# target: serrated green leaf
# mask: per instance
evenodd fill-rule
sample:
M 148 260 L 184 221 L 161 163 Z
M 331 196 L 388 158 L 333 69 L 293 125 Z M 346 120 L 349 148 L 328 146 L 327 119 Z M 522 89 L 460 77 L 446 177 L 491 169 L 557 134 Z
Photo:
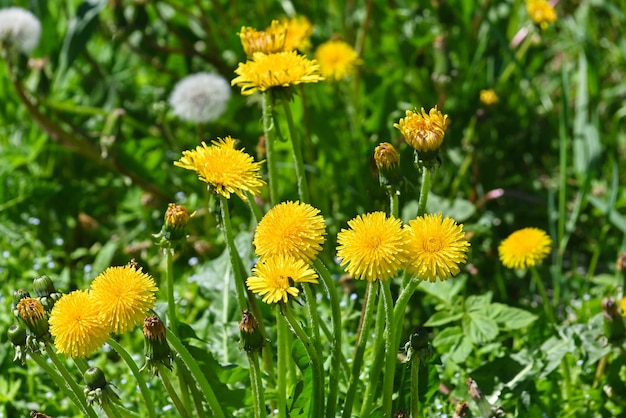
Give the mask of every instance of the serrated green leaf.
M 544 356 L 546 362 L 540 374 L 540 377 L 546 377 L 560 365 L 563 359 L 566 354 L 575 350 L 575 346 L 572 340 L 568 340 L 557 337 L 552 337 L 543 343 L 540 349 Z
M 458 326 L 449 327 L 438 333 L 433 340 L 433 345 L 438 348 L 442 349 L 446 349 L 456 344 L 463 336 L 463 332 L 462 328 Z
M 491 304 L 492 296 L 492 292 L 487 292 L 482 295 L 471 295 L 466 299 L 465 304 L 465 309 L 468 311 L 472 311 L 483 310 Z
M 441 311 L 432 315 L 424 324 L 424 326 L 431 327 L 435 327 L 443 325 L 452 322 L 456 321 L 462 318 L 464 314 L 463 313 L 453 314 L 448 311 Z
M 466 336 L 474 343 L 479 344 L 493 340 L 499 334 L 499 329 L 497 323 L 492 319 L 485 315 L 475 312 L 466 314 L 463 318 L 463 329 Z
M 491 304 L 494 314 L 489 316 L 502 325 L 502 328 L 509 330 L 519 329 L 528 326 L 538 318 L 537 316 L 525 310 L 498 303 Z
M 418 287 L 418 290 L 429 294 L 439 299 L 448 306 L 452 306 L 452 301 L 455 296 L 458 295 L 465 285 L 466 280 L 466 276 L 460 276 L 452 280 L 440 281 L 433 283 L 428 282 L 423 284 Z
M 474 348 L 474 345 L 470 339 L 466 337 L 462 337 L 459 341 L 450 351 L 450 359 L 455 362 L 458 363 L 464 362 L 469 356 Z

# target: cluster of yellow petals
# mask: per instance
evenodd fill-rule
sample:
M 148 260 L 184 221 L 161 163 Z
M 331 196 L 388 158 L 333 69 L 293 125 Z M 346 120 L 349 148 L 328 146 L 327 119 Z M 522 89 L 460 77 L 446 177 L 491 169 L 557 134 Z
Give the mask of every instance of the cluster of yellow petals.
M 534 266 L 542 261 L 550 254 L 552 246 L 552 241 L 545 231 L 537 228 L 530 227 L 521 229 L 514 232 L 501 242 L 498 248 L 499 258 L 505 267 L 513 269 L 519 269 Z
M 322 44 L 316 49 L 315 58 L 319 64 L 322 76 L 328 79 L 337 81 L 342 80 L 353 74 L 361 63 L 357 53 L 352 46 L 345 42 L 340 40 L 331 40 Z
M 547 28 L 549 24 L 556 22 L 557 18 L 556 12 L 553 6 L 546 0 L 526 0 L 526 6 L 527 10 L 531 19 L 543 29 Z
M 448 119 L 448 115 L 443 114 L 434 106 L 427 114 L 423 107 L 420 112 L 406 110 L 405 118 L 401 118 L 398 123 L 394 124 L 394 127 L 400 130 L 406 142 L 414 149 L 419 152 L 432 152 L 439 149 L 443 141 L 446 129 L 449 123 Z

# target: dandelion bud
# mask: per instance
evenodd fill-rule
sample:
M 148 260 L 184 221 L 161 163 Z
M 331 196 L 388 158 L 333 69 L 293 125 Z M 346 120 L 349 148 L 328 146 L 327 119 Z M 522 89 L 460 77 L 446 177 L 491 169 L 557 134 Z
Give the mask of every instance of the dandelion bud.
M 37 278 L 33 281 L 33 286 L 35 293 L 37 297 L 44 307 L 46 311 L 50 311 L 54 305 L 54 304 L 62 295 L 61 293 L 56 291 L 55 287 L 51 279 L 46 275 L 44 275 Z
M 91 406 L 94 402 L 101 405 L 106 403 L 119 401 L 119 398 L 112 388 L 107 382 L 103 371 L 96 367 L 92 367 L 84 372 L 83 376 L 86 386 L 84 390 L 88 405 Z
M 248 352 L 259 350 L 263 347 L 265 341 L 258 327 L 258 323 L 252 313 L 246 309 L 242 313 L 242 318 L 239 324 L 242 340 L 241 347 Z
M 416 360 L 422 363 L 427 361 L 433 356 L 433 349 L 429 340 L 428 331 L 422 327 L 417 327 L 410 336 L 408 341 L 405 346 L 405 348 L 407 355 L 407 361 Z
M 19 301 L 16 308 L 19 317 L 26 325 L 38 341 L 39 340 L 46 340 L 50 337 L 48 321 L 46 317 L 44 308 L 40 301 L 34 298 L 26 297 Z
M 144 319 L 143 331 L 145 344 L 145 352 L 146 362 L 142 369 L 147 369 L 155 375 L 158 375 L 160 365 L 163 365 L 171 370 L 171 350 L 166 339 L 166 329 L 164 324 L 158 316 L 153 314 Z
M 409 415 L 407 410 L 403 408 L 401 408 L 392 416 L 395 418 L 409 418 Z
M 602 300 L 602 307 L 604 319 L 604 332 L 609 341 L 613 342 L 622 340 L 626 334 L 626 330 L 623 318 L 619 315 L 616 302 L 612 297 L 608 297 Z
M 15 350 L 14 362 L 18 360 L 24 365 L 25 359 L 25 351 L 27 340 L 27 334 L 26 330 L 22 324 L 14 324 L 9 328 L 7 332 L 8 338 L 11 342 Z
M 383 142 L 375 148 L 374 158 L 379 174 L 379 181 L 382 186 L 397 186 L 401 179 L 401 173 L 399 168 L 400 162 L 400 155 L 393 146 L 393 145 L 387 142 Z
M 287 33 L 287 28 L 286 24 L 282 24 L 278 21 L 274 20 L 266 31 L 257 31 L 256 29 L 249 27 L 242 27 L 239 35 L 244 51 L 248 57 L 252 57 L 255 52 L 261 52 L 265 54 L 271 54 L 284 51 L 285 42 Z
M 189 222 L 190 216 L 185 207 L 181 205 L 170 203 L 165 214 L 165 235 L 167 239 L 172 240 L 180 239 L 184 237 L 184 229 Z
M 445 131 L 449 123 L 448 116 L 442 113 L 435 107 L 430 110 L 428 115 L 422 107 L 420 112 L 407 110 L 405 118 L 400 119 L 394 126 L 401 132 L 405 140 L 416 152 L 416 161 L 420 168 L 423 166 L 429 169 L 437 168 L 439 161 L 439 155 L 438 151 L 442 144 L 444 139 Z

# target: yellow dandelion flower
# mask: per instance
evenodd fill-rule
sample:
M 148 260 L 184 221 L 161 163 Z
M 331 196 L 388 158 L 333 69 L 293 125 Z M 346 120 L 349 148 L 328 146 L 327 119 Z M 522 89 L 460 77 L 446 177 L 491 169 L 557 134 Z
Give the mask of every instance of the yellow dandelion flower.
M 320 45 L 315 52 L 315 57 L 320 67 L 321 73 L 325 78 L 335 80 L 342 80 L 353 74 L 358 66 L 361 62 L 355 50 L 346 42 L 338 40 L 331 40 Z
M 483 105 L 488 107 L 498 103 L 499 99 L 494 90 L 492 89 L 488 89 L 484 90 L 480 90 L 480 101 Z
M 295 50 L 306 51 L 310 49 L 311 44 L 309 39 L 313 31 L 313 26 L 309 20 L 304 16 L 298 16 L 300 17 L 284 18 L 279 22 L 287 27 L 287 32 L 284 49 L 286 51 L 291 51 Z M 266 29 L 266 31 L 272 31 L 271 27 Z
M 19 317 L 27 323 L 34 323 L 44 318 L 45 314 L 45 310 L 43 306 L 39 300 L 35 298 L 28 297 L 24 297 L 17 303 L 16 308 Z
M 110 267 L 94 279 L 91 286 L 91 293 L 95 305 L 102 314 L 106 324 L 112 332 L 122 333 L 133 328 L 137 325 L 142 323 L 147 314 L 148 310 L 152 309 L 156 301 L 155 294 L 158 289 L 152 277 L 138 268 L 131 265 L 117 267 Z
M 269 28 L 264 31 L 259 31 L 251 27 L 242 27 L 242 28 L 239 34 L 244 51 L 248 57 L 252 57 L 255 52 L 261 52 L 266 54 L 270 54 L 285 51 L 285 42 L 287 34 L 287 24 L 273 20 Z
M 244 95 L 250 95 L 257 91 L 263 92 L 275 87 L 287 87 L 304 83 L 312 83 L 324 80 L 319 71 L 319 66 L 315 60 L 310 60 L 294 51 L 266 54 L 259 52 L 254 53 L 252 59 L 244 63 L 239 63 L 238 68 L 234 71 L 238 76 L 231 81 L 231 85 L 237 85 L 241 87 L 241 93 Z
M 543 29 L 545 30 L 549 24 L 554 23 L 557 19 L 557 15 L 555 10 L 549 2 L 545 0 L 526 0 L 526 7 L 529 15 L 531 19 Z
M 341 260 L 341 264 L 352 277 L 372 281 L 377 279 L 386 280 L 395 277 L 399 270 L 405 267 L 407 256 L 405 248 L 406 236 L 400 220 L 393 217 L 387 217 L 384 212 L 375 212 L 363 215 L 359 215 L 348 222 L 349 229 L 342 229 L 337 236 L 338 245 L 337 255 Z
M 55 338 L 54 343 L 57 351 L 71 357 L 86 357 L 105 343 L 109 336 L 109 328 L 106 324 L 90 293 L 82 290 L 77 290 L 61 297 L 53 307 L 50 317 L 50 332 Z
M 303 261 L 286 254 L 282 254 L 261 259 L 252 270 L 253 276 L 247 279 L 246 283 L 249 290 L 263 297 L 263 302 L 270 303 L 287 302 L 289 295 L 296 297 L 299 293 L 299 289 L 293 286 L 296 283 L 318 283 L 317 276 L 314 270 Z
M 400 162 L 400 156 L 393 145 L 387 142 L 383 142 L 378 145 L 375 149 L 374 158 L 376 165 L 379 170 L 384 169 L 391 169 L 399 166 Z
M 443 114 L 435 107 L 430 110 L 428 115 L 422 107 L 420 113 L 407 110 L 405 118 L 401 118 L 398 123 L 394 124 L 395 128 L 399 129 L 406 141 L 411 147 L 419 152 L 431 152 L 439 149 L 443 141 L 446 129 L 448 125 L 448 115 Z
M 256 196 L 260 194 L 260 190 L 265 183 L 261 177 L 260 170 L 261 162 L 254 162 L 253 157 L 241 150 L 235 149 L 235 141 L 230 136 L 211 143 L 214 145 L 208 146 L 204 142 L 193 151 L 183 151 L 183 157 L 174 163 L 174 165 L 197 172 L 200 180 L 209 184 L 211 190 L 222 195 L 228 199 L 232 193 L 237 194 L 242 200 L 247 201 L 244 191 Z
M 552 241 L 545 231 L 540 229 L 531 227 L 518 230 L 514 232 L 501 242 L 498 248 L 499 258 L 505 267 L 515 269 L 524 268 L 538 264 L 549 255 L 551 251 Z
M 270 209 L 259 223 L 256 229 L 253 242 L 255 246 L 257 255 L 263 258 L 281 254 L 287 254 L 297 259 L 302 259 L 309 264 L 322 249 L 326 234 L 324 218 L 320 215 L 320 211 L 309 204 L 298 202 L 283 202 Z
M 459 273 L 459 264 L 467 261 L 467 252 L 470 245 L 465 237 L 462 224 L 458 224 L 452 219 L 448 217 L 442 218 L 442 213 L 437 214 L 426 214 L 410 221 L 406 228 L 408 232 L 407 247 L 410 257 L 407 271 L 422 280 L 436 281 L 437 277 L 441 280 L 446 280 Z

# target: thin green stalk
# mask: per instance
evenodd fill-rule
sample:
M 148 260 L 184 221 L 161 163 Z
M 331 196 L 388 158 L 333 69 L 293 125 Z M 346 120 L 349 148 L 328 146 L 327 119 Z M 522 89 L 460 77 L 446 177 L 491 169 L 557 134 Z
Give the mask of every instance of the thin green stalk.
M 258 354 L 255 350 L 247 353 L 250 366 L 250 374 L 252 390 L 254 410 L 254 418 L 262 418 L 266 416 L 265 409 L 264 391 L 263 390 Z
M 156 413 L 150 392 L 148 389 L 142 374 L 134 361 L 127 351 L 116 341 L 112 338 L 108 338 L 107 342 L 111 348 L 115 350 L 126 363 L 134 376 L 145 404 L 147 411 L 147 416 L 151 418 L 156 418 Z
M 399 197 L 398 193 L 395 189 L 395 187 L 390 187 L 387 191 L 389 196 L 390 204 L 389 210 L 389 214 L 394 217 L 397 218 L 399 217 Z
M 553 310 L 552 303 L 548 297 L 545 287 L 541 278 L 535 266 L 530 267 L 531 273 L 540 294 L 544 307 L 547 316 L 552 325 L 556 325 L 557 324 L 555 315 Z
M 207 418 L 203 403 L 203 397 L 199 391 L 198 387 L 194 384 L 188 386 L 187 382 L 195 382 L 190 372 L 182 360 L 179 356 L 174 356 L 174 361 L 176 364 L 179 383 L 180 387 L 181 387 L 182 401 L 184 405 L 190 405 L 190 401 L 188 393 L 190 391 L 196 410 L 195 418 Z
M 376 288 L 375 290 L 371 282 L 367 282 L 366 294 L 362 308 L 363 314 L 357 332 L 356 343 L 356 347 L 353 359 L 350 381 L 344 404 L 343 413 L 342 418 L 350 418 L 352 415 L 352 411 L 355 398 L 356 390 L 361 382 L 360 375 L 363 362 L 363 358 L 367 342 L 369 339 L 369 329 L 371 325 L 374 309 L 376 305 Z
M 89 367 L 85 359 L 76 357 L 74 358 L 73 359 L 75 364 L 81 373 L 82 374 L 84 374 L 87 369 L 88 371 Z
M 237 250 L 234 242 L 234 238 L 230 218 L 228 206 L 228 201 L 224 196 L 219 195 L 220 206 L 222 218 L 222 225 L 231 264 L 235 278 L 235 286 L 238 300 L 240 307 L 240 312 L 248 308 L 244 280 L 240 267 Z
M 121 414 L 119 412 L 112 403 L 108 402 L 102 402 L 101 406 L 107 416 L 107 417 L 114 418 L 122 418 Z
M 312 418 L 323 417 L 324 404 L 323 387 L 324 378 L 322 365 L 316 351 L 313 343 L 301 327 L 291 311 L 290 307 L 288 303 L 280 303 L 281 311 L 296 336 L 303 344 L 308 354 L 312 371 L 312 398 L 310 403 L 311 407 L 309 411 Z
M 341 361 L 343 357 L 341 344 L 342 338 L 342 326 L 340 302 L 335 283 L 330 273 L 322 261 L 316 258 L 313 264 L 320 277 L 329 296 L 331 309 L 331 314 L 333 326 L 332 351 L 331 369 L 336 373 L 330 373 L 329 382 L 329 392 L 327 396 L 327 403 L 326 416 L 331 417 L 335 416 L 340 376 L 339 372 Z
M 220 404 L 211 386 L 200 368 L 198 364 L 180 340 L 168 329 L 166 331 L 167 340 L 181 358 L 191 373 L 191 374 L 196 381 L 205 397 L 209 406 L 213 413 L 214 417 L 219 418 L 224 418 L 225 416 Z
M 292 149 L 296 175 L 299 197 L 300 201 L 305 202 L 309 202 L 309 193 L 305 170 L 302 155 L 301 144 L 295 128 L 289 102 L 285 101 L 284 106 L 285 113 L 292 144 Z
M 173 386 L 170 381 L 168 374 L 170 370 L 161 363 L 157 365 L 158 369 L 158 375 L 162 382 L 166 390 L 178 412 L 178 413 L 181 418 L 186 418 L 190 416 L 185 406 L 181 401 Z
M 311 328 L 313 343 L 316 350 L 319 358 L 323 357 L 322 356 L 321 351 L 321 346 L 319 329 L 319 325 L 320 321 L 317 306 L 317 302 L 315 298 L 315 294 L 308 283 L 303 283 L 302 286 L 307 301 L 306 305 L 307 315 L 309 322 L 309 327 Z
M 395 340 L 394 336 L 393 307 L 393 301 L 390 286 L 390 280 L 379 280 L 380 287 L 382 292 L 382 298 L 384 303 L 385 323 L 385 331 L 384 335 L 385 347 L 385 359 L 383 387 L 383 397 L 382 401 L 383 413 L 383 417 L 392 417 L 392 408 L 394 385 L 395 368 L 397 361 L 397 346 L 394 344 Z
M 73 378 L 69 374 L 66 368 L 61 364 L 62 370 L 57 365 L 58 372 L 53 369 L 46 361 L 40 353 L 29 353 L 29 356 L 37 363 L 40 368 L 46 372 L 51 379 L 55 382 L 56 386 L 62 390 L 68 398 L 72 400 L 81 410 L 85 415 L 91 418 L 97 418 L 97 415 L 93 409 L 87 405 L 85 397 L 83 392 Z M 54 357 L 50 357 L 54 364 L 61 363 L 55 353 Z M 53 349 L 47 344 L 47 351 L 49 352 Z
M 278 184 L 277 167 L 274 149 L 276 137 L 276 131 L 275 122 L 273 116 L 273 98 L 271 92 L 267 91 L 262 93 L 262 113 L 263 127 L 265 138 L 266 152 L 268 175 L 268 182 L 271 206 L 275 206 L 278 201 L 278 193 L 277 188 Z
M 285 318 L 280 313 L 280 306 L 276 304 L 277 340 L 277 390 L 278 412 L 278 418 L 287 418 L 287 408 L 286 404 L 287 392 L 287 366 L 290 362 L 288 332 Z
M 260 207 L 255 199 L 254 195 L 247 191 L 245 191 L 245 195 L 247 199 L 247 203 L 252 213 L 255 224 L 259 223 L 263 215 Z
M 429 192 L 431 185 L 431 175 L 429 167 L 422 167 L 422 180 L 419 199 L 418 206 L 418 211 L 417 216 L 423 216 L 426 211 L 426 206 Z
M 411 413 L 411 417 L 416 418 L 420 417 L 419 406 L 419 378 L 420 360 L 418 355 L 414 353 L 414 356 L 411 360 L 411 385 L 410 394 L 411 404 L 410 409 Z
M 176 309 L 176 302 L 174 298 L 174 291 L 173 268 L 173 253 L 174 249 L 169 248 L 164 249 L 166 263 L 165 272 L 166 276 L 167 288 L 167 307 L 169 323 L 169 327 L 174 334 L 178 335 L 177 327 L 178 328 Z
M 376 399 L 377 392 L 384 361 L 384 343 L 383 339 L 385 326 L 383 298 L 381 297 L 378 302 L 377 313 L 375 324 L 374 339 L 372 354 L 374 358 L 370 368 L 368 384 L 366 388 L 359 416 L 370 416 L 372 408 L 380 404 Z
M 407 284 L 402 290 L 396 301 L 394 309 L 393 327 L 395 331 L 396 342 L 394 342 L 396 347 L 400 346 L 399 345 L 399 339 L 401 334 L 402 324 L 405 315 L 406 307 L 411 298 L 419 285 L 420 285 L 422 281 L 415 279 L 410 279 Z

